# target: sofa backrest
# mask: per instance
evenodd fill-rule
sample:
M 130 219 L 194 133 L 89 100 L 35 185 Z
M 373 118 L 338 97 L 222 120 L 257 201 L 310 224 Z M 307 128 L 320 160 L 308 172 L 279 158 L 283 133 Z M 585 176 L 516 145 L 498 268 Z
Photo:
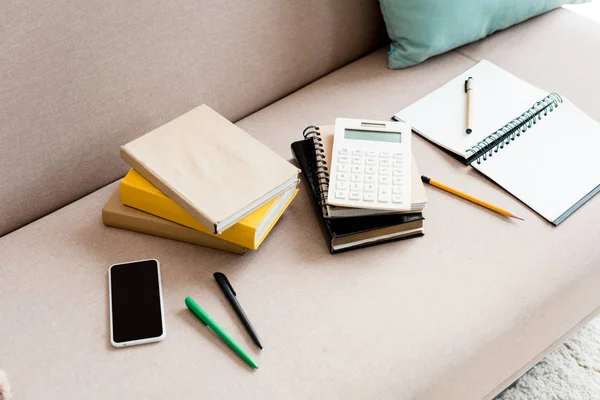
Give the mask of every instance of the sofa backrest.
M 206 103 L 231 120 L 236 121 L 380 46 L 385 33 L 377 0 L 253 0 L 98 1 L 36 0 L 25 1 L 9 0 L 3 3 L 0 24 L 0 236 L 61 207 L 123 176 L 128 167 L 119 159 L 119 146 L 133 139 L 202 103 Z

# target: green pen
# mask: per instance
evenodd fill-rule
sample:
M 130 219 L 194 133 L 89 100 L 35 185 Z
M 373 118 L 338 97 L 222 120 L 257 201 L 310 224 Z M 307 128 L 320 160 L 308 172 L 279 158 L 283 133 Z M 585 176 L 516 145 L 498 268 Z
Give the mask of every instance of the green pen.
M 240 346 L 216 323 L 189 295 L 185 300 L 185 303 L 188 308 L 201 322 L 209 327 L 236 353 L 248 364 L 253 368 L 258 369 L 258 366 Z

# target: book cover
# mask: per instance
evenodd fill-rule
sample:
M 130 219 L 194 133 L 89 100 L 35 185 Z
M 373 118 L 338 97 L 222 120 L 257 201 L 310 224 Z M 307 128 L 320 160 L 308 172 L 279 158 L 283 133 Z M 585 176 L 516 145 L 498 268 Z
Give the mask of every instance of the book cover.
M 155 216 L 123 205 L 120 198 L 119 190 L 117 189 L 105 206 L 102 211 L 102 218 L 104 225 L 133 231 L 179 241 L 216 249 L 240 255 L 246 253 L 246 248 L 226 241 L 212 235 L 205 233 L 177 224 Z
M 219 235 L 214 234 L 211 230 L 198 221 L 189 213 L 159 190 L 135 170 L 131 170 L 120 182 L 120 191 L 123 204 L 199 231 L 242 246 L 255 250 L 259 247 L 277 221 L 294 198 L 298 190 L 294 187 L 261 207 L 232 226 Z
M 214 233 L 220 233 L 271 200 L 297 185 L 298 169 L 264 145 L 206 105 L 201 105 L 166 124 L 121 147 L 121 157 L 150 182 Z

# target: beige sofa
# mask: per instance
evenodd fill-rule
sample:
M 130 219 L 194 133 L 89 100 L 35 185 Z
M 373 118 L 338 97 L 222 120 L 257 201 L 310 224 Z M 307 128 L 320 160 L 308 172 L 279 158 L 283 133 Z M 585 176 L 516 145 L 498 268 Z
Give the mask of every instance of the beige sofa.
M 545 89 L 563 94 L 596 119 L 600 121 L 600 26 L 563 9 L 554 11 L 407 70 L 387 70 L 384 28 L 376 1 L 274 1 L 76 2 L 35 0 L 3 4 L 0 52 L 0 368 L 7 370 L 17 399 L 254 399 L 491 399 L 598 312 L 600 304 L 600 198 L 594 198 L 556 229 L 490 182 L 416 136 L 412 142 L 420 170 L 507 207 L 526 219 L 526 223 L 510 222 L 436 190 L 428 190 L 426 237 L 330 256 L 304 188 L 259 250 L 241 256 L 102 226 L 99 212 L 128 168 L 119 158 L 118 146 L 205 102 L 286 158 L 291 158 L 289 147 L 307 124 L 330 124 L 337 116 L 384 119 L 484 58 Z M 112 263 L 152 257 L 161 260 L 168 338 L 161 343 L 116 350 L 109 345 L 107 270 Z M 261 368 L 254 373 L 191 316 L 183 304 L 190 294 L 251 352 Z M 266 347 L 262 352 L 256 350 L 211 277 L 217 269 L 228 274 Z

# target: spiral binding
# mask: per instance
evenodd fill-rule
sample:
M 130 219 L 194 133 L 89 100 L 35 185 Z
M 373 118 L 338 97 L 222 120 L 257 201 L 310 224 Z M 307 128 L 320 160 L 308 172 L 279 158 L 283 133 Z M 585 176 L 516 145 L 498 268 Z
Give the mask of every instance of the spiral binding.
M 304 129 L 303 136 L 305 140 L 313 139 L 316 159 L 316 166 L 317 182 L 320 188 L 320 193 L 319 206 L 322 208 L 324 217 L 328 217 L 327 204 L 327 195 L 330 181 L 329 176 L 326 158 L 324 153 L 321 135 L 318 126 L 312 125 Z
M 495 153 L 502 149 L 517 137 L 531 128 L 540 120 L 551 112 L 560 105 L 563 101 L 562 97 L 556 93 L 552 93 L 540 101 L 535 103 L 532 107 L 518 117 L 513 120 L 475 145 L 465 151 L 472 153 L 469 158 L 481 165 L 482 158 L 485 161 Z

